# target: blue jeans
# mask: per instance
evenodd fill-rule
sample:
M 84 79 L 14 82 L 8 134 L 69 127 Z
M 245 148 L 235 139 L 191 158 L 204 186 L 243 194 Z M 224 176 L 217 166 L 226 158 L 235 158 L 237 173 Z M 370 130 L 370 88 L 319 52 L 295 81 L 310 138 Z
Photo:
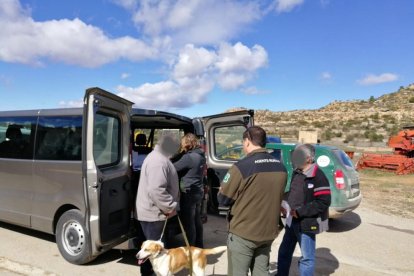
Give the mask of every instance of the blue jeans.
M 291 227 L 286 226 L 284 236 L 278 252 L 277 273 L 278 276 L 285 276 L 289 275 L 289 271 L 292 260 L 292 258 L 297 242 L 299 245 L 301 250 L 302 256 L 299 260 L 299 271 L 301 276 L 309 276 L 314 274 L 315 260 L 315 249 L 316 245 L 315 240 L 315 234 L 309 233 L 305 233 L 301 232 L 300 227 L 300 220 L 293 219 Z
M 180 217 L 182 220 L 184 228 L 186 232 L 189 244 L 196 247 L 203 248 L 203 227 L 201 217 L 201 206 L 204 194 L 202 189 L 198 189 L 193 190 L 181 193 L 180 204 Z

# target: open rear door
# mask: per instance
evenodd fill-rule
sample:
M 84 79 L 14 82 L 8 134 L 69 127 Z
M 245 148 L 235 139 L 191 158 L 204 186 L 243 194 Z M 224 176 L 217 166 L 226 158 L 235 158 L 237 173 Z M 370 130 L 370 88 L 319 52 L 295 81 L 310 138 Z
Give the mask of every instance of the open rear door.
M 82 149 L 83 161 L 83 174 L 85 194 L 87 226 L 90 233 L 93 253 L 109 244 L 121 241 L 128 232 L 129 228 L 131 212 L 129 151 L 130 139 L 130 110 L 133 103 L 99 88 L 91 88 L 86 90 L 85 96 Z
M 244 156 L 242 145 L 242 134 L 246 129 L 254 124 L 254 110 L 242 110 L 240 111 L 232 112 L 197 118 L 193 120 L 193 123 L 197 133 L 202 132 L 200 122 L 202 122 L 206 140 L 206 152 L 208 169 L 207 173 L 207 177 L 210 188 L 210 201 L 209 206 L 212 211 L 217 211 L 217 194 L 220 183 L 230 167 Z

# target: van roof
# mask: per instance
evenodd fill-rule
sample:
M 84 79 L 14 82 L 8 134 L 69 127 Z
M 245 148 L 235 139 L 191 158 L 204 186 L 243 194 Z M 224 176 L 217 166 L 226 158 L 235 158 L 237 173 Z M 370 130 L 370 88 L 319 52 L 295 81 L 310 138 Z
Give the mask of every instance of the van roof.
M 158 128 L 167 128 L 172 127 L 177 128 L 177 127 L 181 128 L 185 128 L 192 124 L 192 119 L 187 117 L 172 113 L 161 111 L 136 108 L 131 109 L 131 123 L 136 125 L 142 128 L 150 127 L 151 128 L 155 126 Z
M 24 110 L 2 111 L 0 111 L 0 117 L 17 116 L 31 116 L 46 115 L 50 116 L 57 115 L 82 115 L 83 111 L 83 108 L 58 108 L 54 109 L 42 109 Z
M 138 115 L 145 116 L 157 116 L 172 117 L 186 121 L 190 121 L 193 119 L 177 114 L 168 112 L 157 110 L 146 109 L 138 108 L 132 108 L 131 113 L 132 116 Z
M 45 115 L 49 116 L 58 115 L 83 115 L 83 108 L 56 108 L 52 109 L 44 109 L 22 110 L 0 111 L 0 117 L 17 116 L 32 116 Z M 161 117 L 174 118 L 177 120 L 188 122 L 192 122 L 190 121 L 193 120 L 187 117 L 172 113 L 156 110 L 145 109 L 139 108 L 132 108 L 131 112 L 131 116 L 157 116 Z

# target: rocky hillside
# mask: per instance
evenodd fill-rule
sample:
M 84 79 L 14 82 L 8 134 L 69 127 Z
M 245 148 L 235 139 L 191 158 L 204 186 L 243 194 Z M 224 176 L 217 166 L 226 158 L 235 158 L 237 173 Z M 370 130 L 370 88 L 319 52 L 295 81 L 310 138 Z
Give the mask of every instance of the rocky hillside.
M 403 126 L 414 125 L 414 83 L 406 87 L 402 87 L 396 92 L 384 95 L 378 98 L 371 97 L 365 100 L 341 101 L 335 101 L 322 108 L 315 110 L 298 110 L 286 112 L 276 112 L 268 110 L 256 110 L 255 123 L 265 128 L 269 134 L 281 136 L 285 140 L 297 140 L 299 130 L 318 131 L 318 136 L 322 143 L 339 143 L 357 146 L 369 146 L 371 145 L 384 146 L 390 135 L 396 134 Z

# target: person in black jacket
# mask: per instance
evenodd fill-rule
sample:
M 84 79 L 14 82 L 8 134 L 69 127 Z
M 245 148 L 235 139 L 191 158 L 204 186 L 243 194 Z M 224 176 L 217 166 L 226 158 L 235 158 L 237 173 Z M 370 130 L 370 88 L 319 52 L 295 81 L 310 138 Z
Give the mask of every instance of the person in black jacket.
M 180 188 L 181 192 L 180 203 L 180 217 L 182 220 L 187 236 L 189 244 L 203 249 L 203 229 L 201 217 L 201 207 L 204 194 L 203 178 L 206 161 L 204 152 L 200 149 L 197 137 L 192 133 L 188 133 L 181 138 L 181 147 L 180 151 L 182 155 L 180 159 L 174 162 L 174 165 L 180 178 Z
M 299 260 L 299 271 L 301 276 L 313 275 L 315 263 L 315 234 L 328 230 L 328 210 L 331 200 L 331 193 L 328 179 L 315 163 L 315 148 L 309 144 L 303 144 L 296 147 L 292 154 L 292 162 L 295 169 L 293 173 L 289 192 L 285 194 L 285 201 L 283 205 L 282 212 L 287 216 L 284 236 L 278 252 L 277 275 L 281 276 L 288 275 L 295 247 L 298 242 L 303 256 Z M 293 219 L 289 222 L 289 216 Z

